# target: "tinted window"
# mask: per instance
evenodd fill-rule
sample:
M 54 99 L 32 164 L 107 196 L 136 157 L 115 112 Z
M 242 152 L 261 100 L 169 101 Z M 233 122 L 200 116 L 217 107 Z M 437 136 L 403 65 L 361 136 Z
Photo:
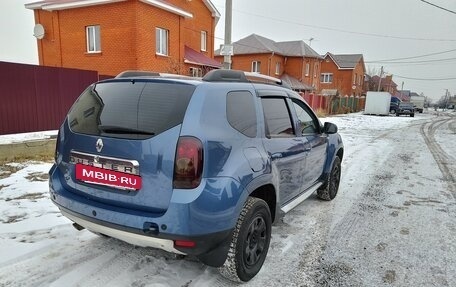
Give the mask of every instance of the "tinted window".
M 316 119 L 313 118 L 311 113 L 307 108 L 304 103 L 301 102 L 296 100 L 293 100 L 293 105 L 295 109 L 298 119 L 300 123 L 300 133 L 303 134 L 308 134 L 317 133 L 318 131 L 316 123 Z
M 227 119 L 231 126 L 240 132 L 249 137 L 255 137 L 257 133 L 257 122 L 255 106 L 253 95 L 247 91 L 237 91 L 235 92 L 231 92 L 227 94 L 226 104 L 227 108 Z
M 267 137 L 289 137 L 294 136 L 294 132 L 291 121 L 288 109 L 284 98 L 262 98 L 262 102 L 266 125 L 266 133 Z
M 79 98 L 73 106 L 69 113 L 68 118 L 71 130 L 75 132 L 93 135 L 127 138 L 147 138 L 158 134 L 181 123 L 190 99 L 195 87 L 187 84 L 155 82 L 127 81 L 123 82 L 112 82 L 102 83 L 89 87 Z

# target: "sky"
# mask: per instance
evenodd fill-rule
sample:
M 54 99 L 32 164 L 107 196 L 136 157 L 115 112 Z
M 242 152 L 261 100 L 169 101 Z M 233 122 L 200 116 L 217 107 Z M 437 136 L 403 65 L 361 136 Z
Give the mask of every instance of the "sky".
M 286 0 L 277 5 L 278 1 L 268 0 L 233 0 L 233 12 L 232 41 L 237 41 L 253 33 L 278 41 L 304 40 L 318 53 L 324 55 L 327 51 L 336 54 L 363 54 L 367 71 L 379 73 L 382 65 L 386 74 L 391 74 L 399 89 L 411 90 L 436 100 L 444 96 L 447 88 L 451 95 L 456 94 L 456 14 L 438 8 L 419 0 L 385 0 L 381 1 L 353 0 Z M 36 40 L 33 36 L 33 12 L 24 8 L 23 4 L 34 1 L 12 0 L 2 0 L 0 4 L 0 35 L 4 36 L 0 43 L 0 61 L 5 61 L 34 64 L 38 63 Z M 225 0 L 211 0 L 222 16 L 216 27 L 215 37 L 216 49 L 224 42 Z M 434 4 L 456 12 L 456 0 L 428 0 Z

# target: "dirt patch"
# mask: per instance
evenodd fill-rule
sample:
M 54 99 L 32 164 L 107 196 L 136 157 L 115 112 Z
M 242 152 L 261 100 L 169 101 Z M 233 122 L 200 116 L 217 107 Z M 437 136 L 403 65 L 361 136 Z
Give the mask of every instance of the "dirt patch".
M 40 182 L 48 181 L 49 177 L 50 176 L 46 173 L 38 172 L 33 172 L 35 173 L 31 173 L 27 176 L 25 178 L 30 181 L 42 181 Z
M 10 175 L 15 173 L 21 169 L 25 167 L 21 165 L 20 165 L 2 164 L 4 165 L 0 165 L 0 179 L 3 179 L 9 177 Z
M 382 252 L 386 249 L 387 245 L 386 243 L 380 242 L 376 247 L 376 249 L 377 251 Z
M 24 214 L 21 215 L 7 216 L 7 219 L 6 220 L 2 220 L 2 222 L 6 224 L 19 222 L 25 219 L 26 215 Z
M 35 200 L 46 197 L 44 193 L 27 193 L 29 194 L 25 194 L 18 197 L 13 198 L 9 198 L 5 199 L 5 201 L 18 200 L 28 199 L 31 200 Z
M 318 267 L 315 276 L 315 281 L 317 286 L 358 286 L 358 285 L 350 279 L 349 281 L 348 277 L 354 274 L 354 269 L 347 264 L 342 262 L 337 262 L 334 264 L 328 264 L 324 263 Z M 347 282 L 351 284 L 347 285 Z
M 404 228 L 401 229 L 400 232 L 402 235 L 409 235 L 410 233 L 409 229 L 404 227 Z
M 385 273 L 384 277 L 383 275 L 383 282 L 391 284 L 395 282 L 396 280 L 396 272 L 393 270 L 388 270 Z

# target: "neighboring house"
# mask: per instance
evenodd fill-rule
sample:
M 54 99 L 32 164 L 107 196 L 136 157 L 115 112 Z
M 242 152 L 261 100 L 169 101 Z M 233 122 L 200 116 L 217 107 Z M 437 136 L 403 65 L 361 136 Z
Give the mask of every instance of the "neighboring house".
M 336 55 L 328 52 L 324 57 L 321 67 L 320 79 L 321 87 L 321 94 L 335 95 L 336 94 L 343 97 L 349 96 L 360 97 L 363 95 L 364 77 L 366 71 L 363 56 L 362 54 L 344 54 Z
M 392 95 L 400 98 L 401 96 L 397 88 L 398 85 L 392 80 L 393 75 L 385 75 L 387 76 L 381 78 L 381 81 L 379 76 L 375 75 L 376 76 L 371 77 L 370 82 L 371 80 L 370 86 L 372 91 L 383 91 L 388 92 Z M 378 89 L 379 83 L 380 85 L 380 89 Z
M 44 38 L 37 37 L 39 60 L 40 65 L 95 70 L 104 75 L 116 75 L 123 70 L 144 70 L 201 76 L 208 70 L 221 67 L 219 63 L 213 59 L 214 43 L 214 30 L 220 15 L 210 0 L 111 0 L 45 0 L 24 5 L 26 8 L 34 10 L 35 22 L 44 28 Z
M 233 43 L 233 52 L 231 68 L 234 69 L 259 73 L 281 79 L 292 87 L 295 91 L 307 92 L 319 89 L 319 82 L 320 66 L 322 57 L 303 41 L 294 41 L 276 42 L 270 39 L 254 34 Z M 223 56 L 220 55 L 220 49 L 215 52 L 215 57 L 219 62 L 223 62 Z
M 396 95 L 400 100 L 401 98 L 401 101 L 409 102 L 412 95 L 412 92 L 409 90 L 399 90 L 397 94 Z

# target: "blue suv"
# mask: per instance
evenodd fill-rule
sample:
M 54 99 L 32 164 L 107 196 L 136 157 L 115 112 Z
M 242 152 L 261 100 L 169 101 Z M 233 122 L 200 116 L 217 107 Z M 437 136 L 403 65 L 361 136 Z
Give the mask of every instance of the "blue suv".
M 297 93 L 282 85 L 281 81 L 271 77 L 231 70 L 214 70 L 201 79 L 144 72 L 125 72 L 113 79 L 98 82 L 88 87 L 73 105 L 59 131 L 56 148 L 55 163 L 50 171 L 50 192 L 52 200 L 78 230 L 85 228 L 95 233 L 117 238 L 135 245 L 159 248 L 173 253 L 196 256 L 202 262 L 210 266 L 218 267 L 223 275 L 235 281 L 248 281 L 258 273 L 266 257 L 270 243 L 272 222 L 296 206 L 314 192 L 323 200 L 332 200 L 337 194 L 341 172 L 343 145 L 336 126 L 331 123 L 322 124 L 312 110 Z

